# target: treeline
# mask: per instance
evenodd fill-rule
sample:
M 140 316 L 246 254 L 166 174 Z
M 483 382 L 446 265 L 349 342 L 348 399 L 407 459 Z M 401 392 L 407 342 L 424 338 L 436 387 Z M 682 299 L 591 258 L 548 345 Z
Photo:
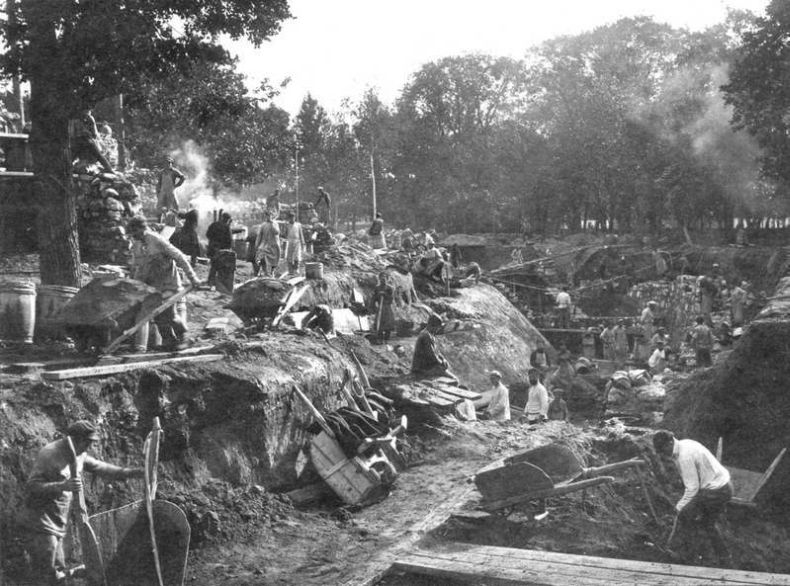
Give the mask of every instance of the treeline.
M 743 39 L 766 24 L 747 13 L 732 11 L 725 22 L 701 32 L 691 32 L 642 18 L 629 18 L 584 34 L 553 39 L 529 50 L 522 60 L 476 55 L 449 57 L 425 65 L 413 75 L 393 105 L 384 104 L 373 90 L 331 115 L 309 95 L 294 121 L 268 101 L 276 91 L 266 86 L 255 96 L 248 95 L 231 64 L 191 71 L 154 92 L 142 91 L 129 99 L 132 153 L 140 160 L 162 151 L 162 138 L 197 137 L 214 163 L 214 174 L 227 183 L 254 184 L 268 177 L 288 190 L 294 190 L 298 157 L 299 191 L 312 195 L 320 184 L 332 194 L 340 222 L 371 217 L 373 180 L 379 208 L 390 226 L 440 227 L 450 232 L 517 231 L 552 233 L 588 226 L 634 232 L 655 232 L 666 226 L 684 227 L 731 226 L 734 218 L 786 213 L 782 184 L 760 174 L 766 153 L 747 131 L 733 128 L 731 103 L 749 87 L 722 92 L 733 66 L 743 59 Z

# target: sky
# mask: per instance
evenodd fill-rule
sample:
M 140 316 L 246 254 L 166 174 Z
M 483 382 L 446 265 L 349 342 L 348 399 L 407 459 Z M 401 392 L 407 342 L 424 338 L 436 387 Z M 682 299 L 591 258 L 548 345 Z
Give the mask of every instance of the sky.
M 529 47 L 556 36 L 577 34 L 623 18 L 644 15 L 675 26 L 699 30 L 725 20 L 727 8 L 744 9 L 762 15 L 770 0 L 481 0 L 290 0 L 290 8 L 295 18 L 283 23 L 281 32 L 257 49 L 245 42 L 228 43 L 228 48 L 240 58 L 238 70 L 246 76 L 251 90 L 267 77 L 275 87 L 288 77 L 290 81 L 273 102 L 294 115 L 308 92 L 330 113 L 340 110 L 345 97 L 357 102 L 368 87 L 375 88 L 386 103 L 392 103 L 412 74 L 425 64 L 443 57 L 475 53 L 521 58 Z

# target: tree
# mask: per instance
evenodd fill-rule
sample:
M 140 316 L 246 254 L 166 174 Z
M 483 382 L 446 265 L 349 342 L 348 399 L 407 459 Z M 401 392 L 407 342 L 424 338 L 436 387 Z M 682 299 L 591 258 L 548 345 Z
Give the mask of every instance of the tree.
M 220 33 L 235 39 L 245 37 L 257 45 L 279 30 L 280 22 L 290 16 L 286 0 L 188 0 L 120 0 L 113 2 L 90 0 L 67 2 L 60 0 L 20 0 L 16 6 L 15 25 L 6 31 L 9 49 L 2 64 L 7 74 L 21 74 L 29 81 L 31 89 L 31 117 L 33 124 L 30 141 L 34 164 L 36 198 L 39 206 L 38 223 L 41 279 L 45 283 L 79 285 L 81 275 L 76 230 L 75 195 L 71 180 L 71 156 L 68 140 L 68 123 L 79 111 L 113 95 L 127 92 L 143 73 L 163 79 L 175 72 L 184 71 L 195 62 L 223 62 L 228 56 L 215 42 Z
M 734 107 L 733 122 L 737 128 L 746 128 L 753 134 L 764 151 L 762 162 L 766 176 L 782 181 L 786 187 L 790 185 L 790 114 L 790 4 L 784 0 L 774 0 L 766 7 L 766 17 L 757 19 L 754 29 L 743 33 L 743 42 L 731 71 L 729 83 L 723 86 L 727 103 Z

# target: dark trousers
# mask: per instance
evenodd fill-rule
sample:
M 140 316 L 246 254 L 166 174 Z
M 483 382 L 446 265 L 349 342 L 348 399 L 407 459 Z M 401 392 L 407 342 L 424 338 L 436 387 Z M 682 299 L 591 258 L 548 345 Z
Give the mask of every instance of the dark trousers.
M 698 348 L 696 351 L 696 356 L 697 366 L 711 366 L 712 364 L 711 350 L 708 348 Z
M 702 541 L 699 537 L 707 537 L 719 564 L 727 562 L 730 556 L 729 551 L 716 524 L 717 521 L 726 508 L 726 504 L 731 500 L 733 492 L 731 483 L 720 488 L 712 490 L 701 489 L 686 507 L 679 513 L 678 518 L 682 533 L 686 537 L 687 543 L 684 551 L 697 555 L 696 548 Z
M 558 308 L 558 323 L 557 327 L 560 329 L 565 329 L 569 328 L 570 324 L 570 308 Z
M 156 324 L 162 338 L 162 342 L 163 346 L 171 346 L 177 344 L 182 341 L 186 332 L 186 327 L 181 320 L 175 304 L 165 310 L 154 318 Z

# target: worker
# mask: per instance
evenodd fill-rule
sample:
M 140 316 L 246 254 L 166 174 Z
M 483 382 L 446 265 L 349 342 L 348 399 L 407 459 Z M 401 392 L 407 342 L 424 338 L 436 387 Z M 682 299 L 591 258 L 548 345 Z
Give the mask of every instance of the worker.
M 634 351 L 636 360 L 647 360 L 649 357 L 650 342 L 655 332 L 655 311 L 658 305 L 656 301 L 650 300 L 643 310 L 639 318 L 640 332 L 639 341 Z
M 560 329 L 567 329 L 570 327 L 571 307 L 571 298 L 567 286 L 563 286 L 561 291 L 556 295 L 556 302 L 558 317 L 557 327 Z
M 331 199 L 329 195 L 322 186 L 318 186 L 318 195 L 314 205 L 315 212 L 320 216 L 323 223 L 328 225 L 331 221 Z
M 436 247 L 432 239 L 427 245 L 427 249 L 423 254 L 417 264 L 417 272 L 424 275 L 428 278 L 437 282 L 444 283 L 444 276 L 446 272 L 445 267 L 446 261 L 440 249 Z
M 546 389 L 539 379 L 539 373 L 537 369 L 531 368 L 528 372 L 528 376 L 529 386 L 527 394 L 527 400 L 525 408 L 525 416 L 529 424 L 542 422 L 547 420 L 549 403 L 548 393 Z
M 279 219 L 281 206 L 280 201 L 280 193 L 279 189 L 275 189 L 273 193 L 267 198 L 266 205 L 267 209 L 270 213 L 272 221 L 276 222 Z
M 189 258 L 193 267 L 196 265 L 197 257 L 200 256 L 201 248 L 197 233 L 198 221 L 198 212 L 195 208 L 187 212 L 184 216 L 184 224 L 174 232 L 170 239 L 170 243 L 175 246 Z
M 313 329 L 320 330 L 326 335 L 330 335 L 334 334 L 334 319 L 331 308 L 327 305 L 323 304 L 318 304 L 312 308 L 310 312 L 305 317 L 302 323 L 302 329 Z
M 665 348 L 668 343 L 668 338 L 665 327 L 658 327 L 655 334 L 652 337 L 650 341 L 650 350 L 651 352 L 658 347 L 659 341 Z
M 370 239 L 370 246 L 374 249 L 387 249 L 383 226 L 383 218 L 381 213 L 377 212 L 368 232 Z
M 418 378 L 448 377 L 457 380 L 456 376 L 449 370 L 449 364 L 445 357 L 439 352 L 435 335 L 440 331 L 444 324 L 442 318 L 435 314 L 431 314 L 425 328 L 421 331 L 416 340 L 412 363 L 411 372 Z
M 712 318 L 711 314 L 713 307 L 714 300 L 719 292 L 717 284 L 717 277 L 712 271 L 710 276 L 703 275 L 698 280 L 698 292 L 700 308 L 700 312 L 703 317 L 705 322 L 708 326 L 712 326 Z M 714 264 L 714 270 L 719 266 Z
M 502 382 L 502 374 L 496 370 L 492 370 L 489 374 L 489 379 L 491 386 L 481 394 L 481 398 L 474 401 L 475 409 L 485 409 L 485 418 L 495 421 L 509 421 L 511 417 L 509 392 L 506 386 Z
M 706 324 L 703 316 L 696 317 L 696 324 L 691 333 L 691 337 L 692 347 L 695 349 L 697 366 L 712 366 L 712 361 L 711 351 L 713 347 L 714 341 L 712 332 L 709 326 Z
M 604 325 L 604 327 L 599 337 L 603 347 L 603 356 L 605 360 L 615 361 L 616 357 L 615 346 L 615 333 L 611 322 L 607 321 Z
M 463 256 L 460 247 L 458 243 L 454 243 L 450 246 L 449 255 L 449 261 L 451 266 L 455 269 L 459 268 L 461 265 L 463 260 Z
M 90 109 L 84 109 L 78 118 L 72 119 L 69 124 L 69 133 L 72 144 L 72 155 L 84 163 L 90 164 L 97 161 L 107 173 L 114 174 L 114 170 L 110 163 L 102 152 L 98 142 L 98 130 L 96 122 Z
M 256 237 L 255 246 L 255 258 L 258 268 L 258 272 L 263 271 L 264 276 L 275 276 L 279 263 L 281 254 L 280 235 L 280 231 L 278 222 L 274 221 L 271 209 L 267 208 L 263 213 L 264 220 L 259 229 Z
M 619 320 L 613 330 L 614 336 L 614 348 L 616 367 L 621 368 L 625 365 L 629 352 L 629 347 L 626 323 L 625 320 Z
M 164 168 L 159 172 L 157 183 L 157 197 L 158 207 L 177 211 L 179 207 L 175 194 L 175 189 L 181 186 L 185 181 L 185 176 L 181 171 L 174 167 L 174 161 L 172 157 L 167 156 L 164 161 L 165 163 Z
M 293 211 L 289 211 L 288 216 L 288 224 L 286 228 L 286 260 L 290 274 L 297 274 L 302 259 L 305 242 L 301 223 L 296 220 L 296 216 Z
M 648 360 L 648 366 L 651 374 L 656 374 L 664 371 L 666 367 L 667 357 L 663 341 L 658 340 L 655 347 Z
M 547 390 L 548 394 L 549 404 L 547 412 L 547 418 L 550 420 L 565 421 L 569 421 L 569 411 L 566 402 L 563 397 L 565 390 L 561 387 L 556 387 L 551 390 Z
M 713 455 L 707 448 L 695 440 L 687 439 L 677 440 L 671 432 L 659 429 L 653 436 L 653 444 L 657 454 L 664 458 L 671 458 L 677 467 L 685 488 L 684 494 L 676 505 L 679 535 L 686 537 L 686 546 L 692 549 L 699 540 L 693 539 L 694 528 L 701 527 L 712 545 L 719 565 L 726 565 L 730 560 L 730 555 L 726 545 L 715 523 L 732 497 L 733 491 L 729 472 Z
M 181 290 L 181 276 L 178 269 L 182 270 L 194 287 L 198 287 L 201 283 L 185 255 L 161 236 L 148 228 L 145 218 L 135 217 L 128 222 L 128 230 L 131 237 L 139 243 L 134 256 L 134 278 L 159 290 L 165 300 Z M 183 346 L 186 327 L 178 313 L 175 304 L 171 306 L 157 315 L 154 320 L 162 337 L 163 346 L 169 350 L 178 350 Z
M 732 292 L 730 297 L 731 303 L 731 308 L 732 326 L 737 327 L 742 326 L 744 322 L 744 310 L 748 294 L 747 290 L 748 286 L 747 281 L 742 281 L 740 285 L 736 285 Z
M 537 369 L 541 374 L 545 375 L 549 370 L 551 366 L 550 358 L 543 343 L 538 343 L 537 347 L 530 355 L 530 361 L 531 367 Z
M 385 343 L 389 340 L 391 333 L 395 326 L 395 317 L 393 309 L 393 305 L 395 294 L 395 289 L 387 280 L 387 271 L 381 271 L 378 277 L 378 283 L 374 291 L 373 300 L 373 312 L 376 317 L 375 325 L 377 338 L 378 343 Z
M 68 426 L 66 434 L 73 444 L 75 456 L 71 452 L 66 437 L 48 443 L 39 451 L 26 484 L 26 509 L 23 517 L 28 531 L 27 542 L 35 584 L 45 585 L 62 583 L 63 579 L 70 574 L 65 567 L 63 540 L 67 530 L 68 516 L 73 492 L 83 490 L 82 472 L 87 471 L 109 479 L 142 478 L 144 473 L 142 468 L 125 468 L 103 462 L 87 454 L 88 450 L 94 447 L 100 439 L 97 429 L 91 422 L 82 420 Z M 77 475 L 71 477 L 70 465 L 76 456 Z
M 208 284 L 222 290 L 227 293 L 232 292 L 233 284 L 233 275 L 235 271 L 235 253 L 233 249 L 233 240 L 231 226 L 232 218 L 229 213 L 220 210 L 219 219 L 208 226 L 206 234 L 208 240 L 207 255 L 210 260 L 210 265 L 208 277 Z

